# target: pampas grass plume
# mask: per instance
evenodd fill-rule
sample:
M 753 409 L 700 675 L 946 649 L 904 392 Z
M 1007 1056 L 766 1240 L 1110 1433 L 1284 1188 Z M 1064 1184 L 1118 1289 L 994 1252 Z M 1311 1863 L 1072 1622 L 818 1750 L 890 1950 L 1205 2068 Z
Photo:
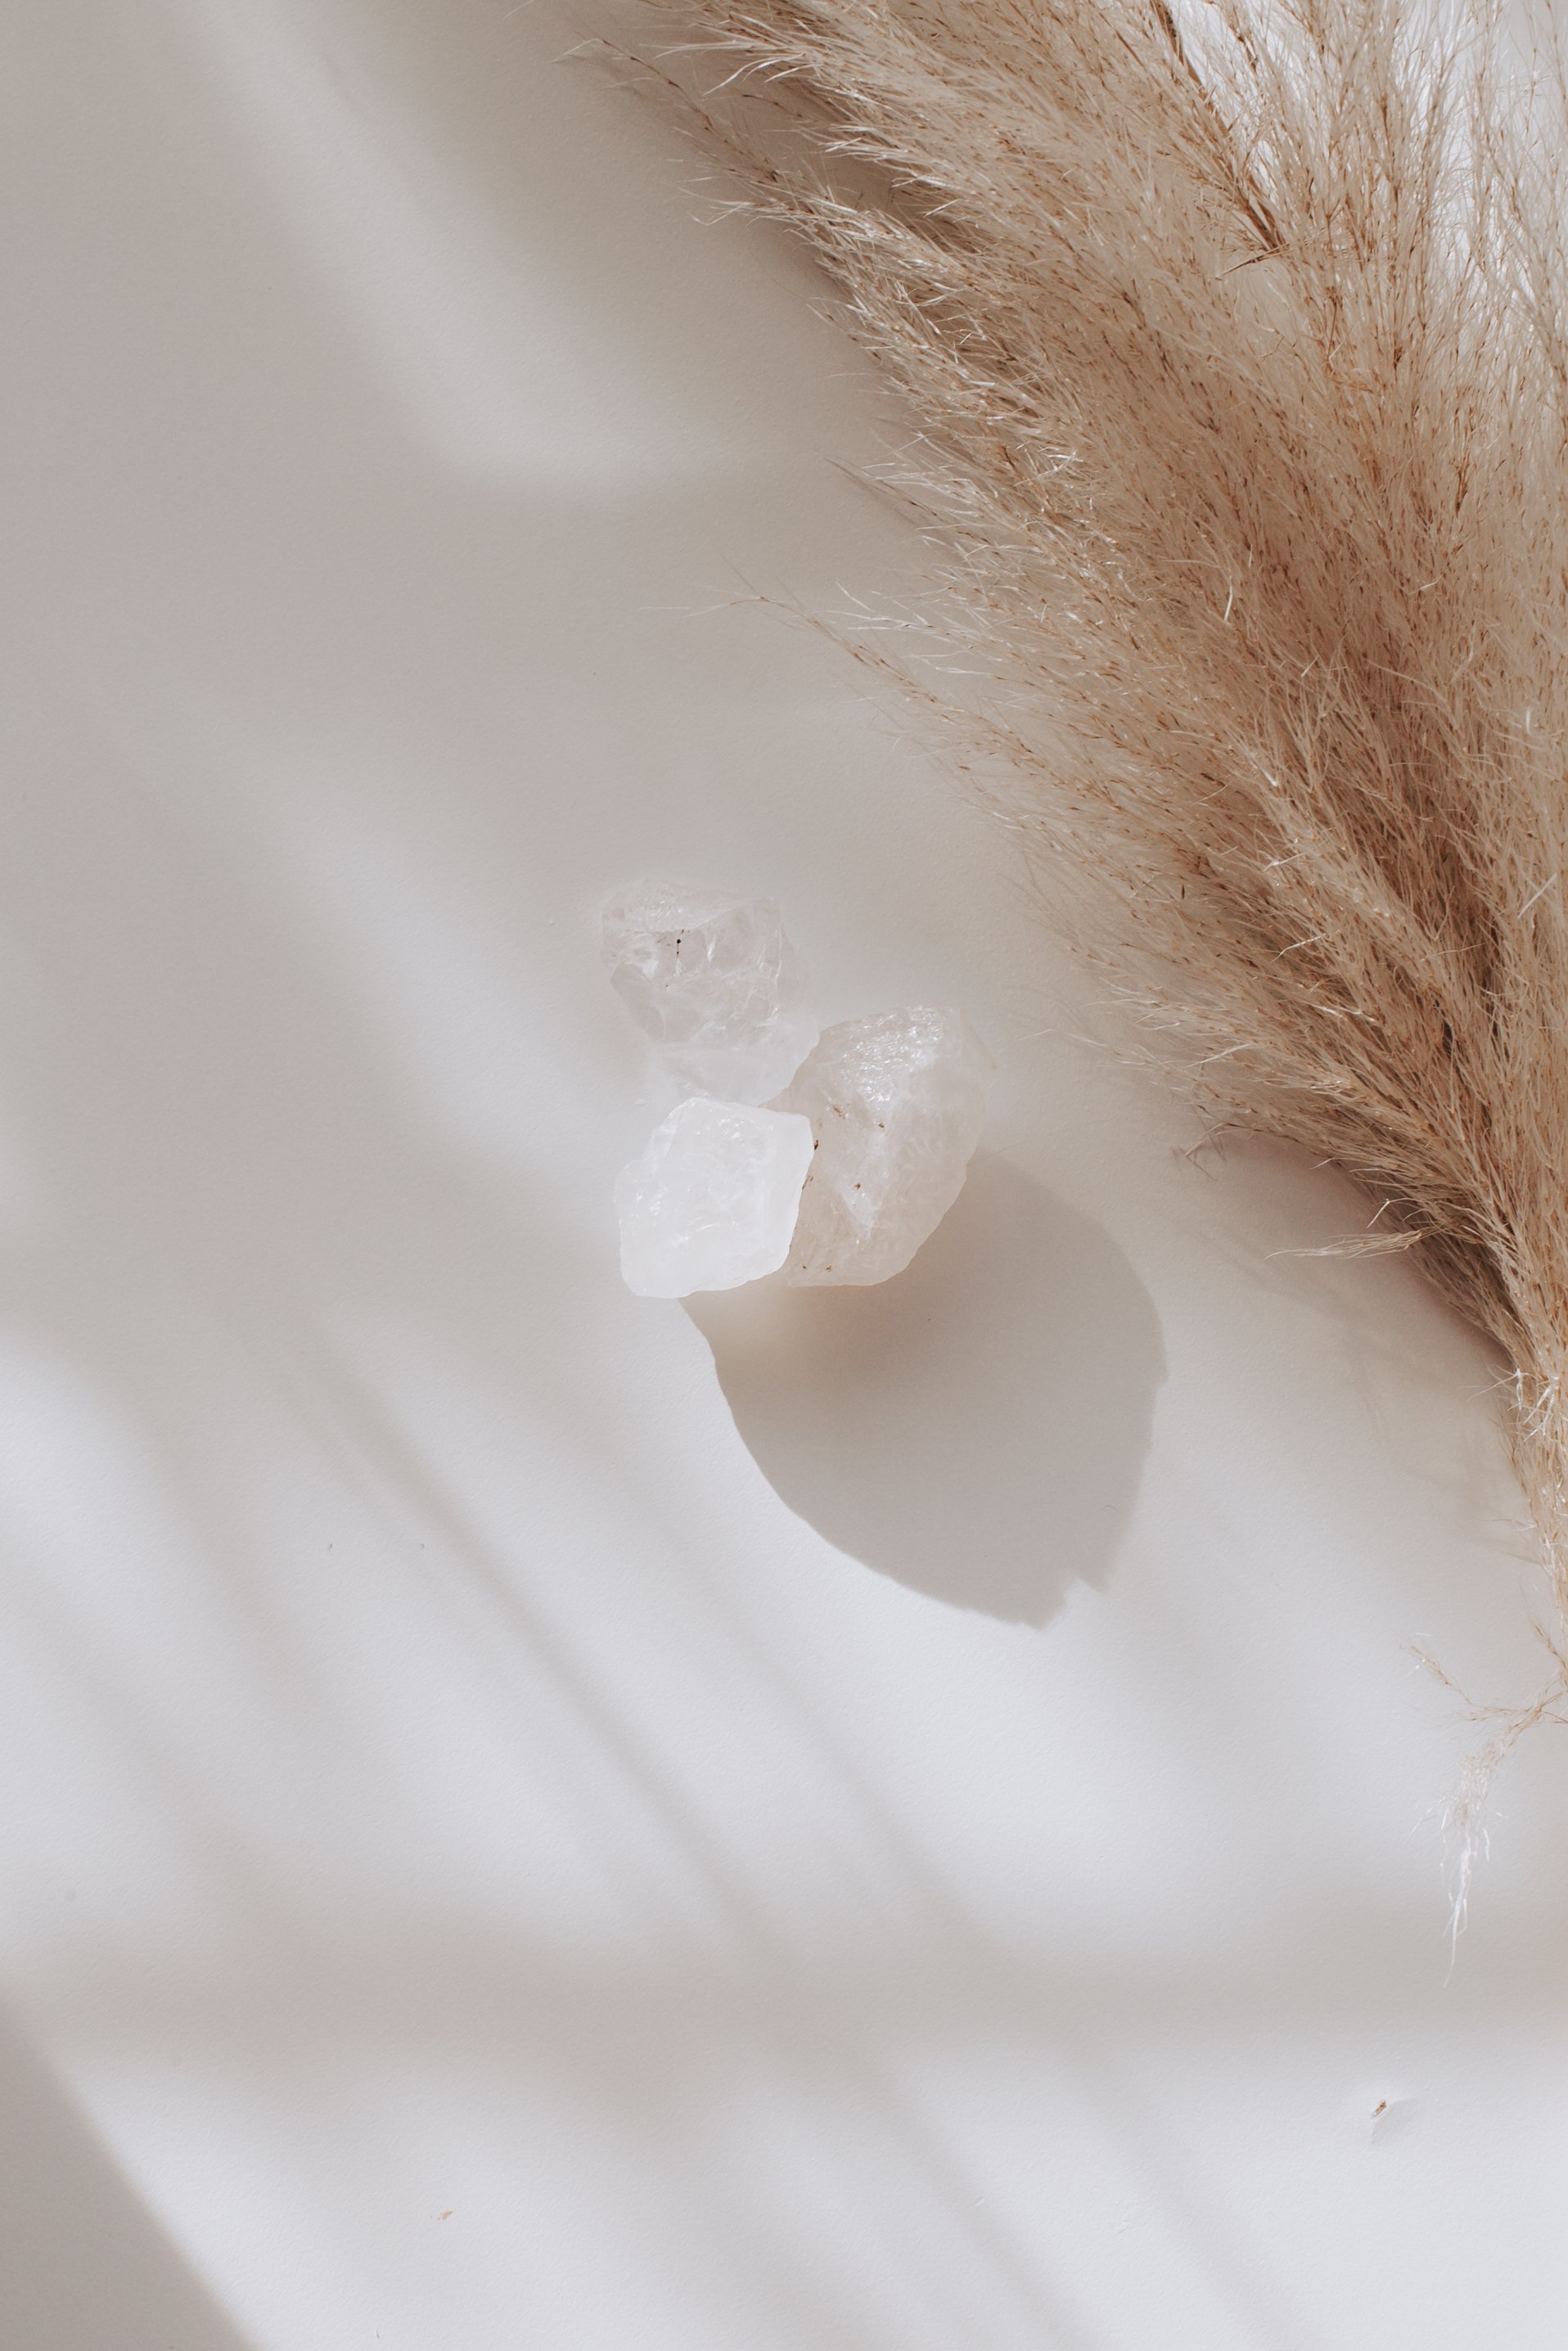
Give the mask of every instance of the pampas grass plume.
M 1561 1621 L 1568 1619 L 1568 360 L 1563 77 L 1480 0 L 1421 10 L 1382 0 L 685 0 L 709 134 L 836 280 L 851 328 L 902 392 L 915 432 L 903 480 L 946 543 L 952 619 L 1005 684 L 984 719 L 1007 801 L 1066 933 L 1103 970 L 1166 1075 L 1226 1123 L 1283 1136 L 1364 1186 L 1374 1215 L 1364 1249 L 1404 1249 L 1504 1358 L 1511 1437 Z M 1568 1676 L 1554 1635 L 1550 1682 L 1532 1704 L 1499 1718 L 1456 1802 L 1463 1896 L 1488 1778 L 1525 1727 L 1563 1708 Z

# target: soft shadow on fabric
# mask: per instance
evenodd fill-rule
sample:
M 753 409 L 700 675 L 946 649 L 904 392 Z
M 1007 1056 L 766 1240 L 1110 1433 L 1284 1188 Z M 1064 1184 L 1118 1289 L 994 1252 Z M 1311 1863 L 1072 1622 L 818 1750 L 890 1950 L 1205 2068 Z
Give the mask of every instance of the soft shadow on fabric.
M 7 2019 L 0 2019 L 0 2343 L 25 2351 L 247 2351 L 243 2338 L 206 2294 L 46 2064 Z
M 1040 1624 L 1055 1611 L 1073 1580 L 1105 1581 L 1134 1499 L 1165 1363 L 1159 1325 L 1148 1295 L 1109 1236 L 1002 1160 L 980 1158 L 952 1212 L 903 1275 L 873 1288 L 790 1290 L 776 1280 L 687 1301 L 688 1311 L 707 1340 L 739 1435 L 780 1499 L 838 1548 L 918 1591 L 1006 1619 Z

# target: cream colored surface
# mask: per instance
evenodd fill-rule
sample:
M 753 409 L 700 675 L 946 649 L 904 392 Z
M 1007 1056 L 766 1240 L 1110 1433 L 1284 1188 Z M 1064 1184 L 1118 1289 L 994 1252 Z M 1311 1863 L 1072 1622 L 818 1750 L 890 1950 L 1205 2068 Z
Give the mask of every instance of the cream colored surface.
M 485 0 L 16 0 L 5 73 L 5 862 L 0 873 L 0 2152 L 4 2351 L 1457 2351 L 1556 2346 L 1564 2298 L 1568 1761 L 1540 1739 L 1500 1790 L 1492 1853 L 1451 1975 L 1436 1820 L 1468 1736 L 1407 1655 L 1421 1638 L 1483 1697 L 1533 1687 L 1528 1571 L 1487 1406 L 1488 1364 L 1399 1266 L 1294 1258 L 1365 1213 L 1313 1173 L 1270 1157 L 1190 1158 L 1174 1115 L 1087 1055 L 1008 857 L 831 643 L 758 600 L 841 616 L 917 589 L 921 550 L 848 473 L 882 445 L 876 402 L 792 256 L 726 219 L 665 121 L 567 49 L 566 20 Z M 880 1003 L 961 1002 L 1002 1063 L 985 1151 L 956 1214 L 899 1284 L 685 1312 L 621 1288 L 609 1185 L 649 1123 L 635 1048 L 600 969 L 591 911 L 612 883 L 671 869 L 779 897 L 834 1019 Z

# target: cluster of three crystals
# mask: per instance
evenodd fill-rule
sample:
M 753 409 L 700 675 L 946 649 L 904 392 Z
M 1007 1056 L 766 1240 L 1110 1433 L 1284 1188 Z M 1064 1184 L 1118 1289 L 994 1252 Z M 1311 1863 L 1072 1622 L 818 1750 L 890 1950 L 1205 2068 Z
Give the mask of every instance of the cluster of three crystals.
M 638 1294 L 669 1298 L 734 1287 L 787 1268 L 785 1280 L 798 1285 L 870 1284 L 900 1272 L 956 1200 L 980 1133 L 984 1092 L 995 1064 L 961 1013 L 948 1007 L 909 1007 L 818 1029 L 804 967 L 768 902 L 646 883 L 615 896 L 603 911 L 603 956 L 612 985 L 683 1096 L 616 1182 L 622 1274 Z

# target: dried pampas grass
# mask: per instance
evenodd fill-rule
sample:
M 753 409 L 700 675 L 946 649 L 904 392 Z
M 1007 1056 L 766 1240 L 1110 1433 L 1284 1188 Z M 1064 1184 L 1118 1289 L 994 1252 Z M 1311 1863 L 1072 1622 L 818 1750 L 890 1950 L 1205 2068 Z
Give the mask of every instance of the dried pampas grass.
M 801 235 L 840 286 L 852 329 L 904 393 L 915 424 L 913 488 L 946 538 L 958 609 L 1008 684 L 987 721 L 1011 778 L 1005 790 L 1072 937 L 1110 968 L 1170 1074 L 1228 1121 L 1287 1138 L 1357 1178 L 1376 1204 L 1366 1248 L 1409 1248 L 1448 1300 L 1504 1350 L 1511 1373 L 1512 1438 L 1560 1609 L 1568 1620 L 1568 306 L 1563 79 L 1516 55 L 1485 0 L 1420 14 L 1390 0 L 688 0 L 680 13 L 705 67 L 705 119 L 764 207 Z M 1532 1706 L 1500 1719 L 1458 1805 L 1467 1838 L 1489 1774 L 1527 1723 L 1563 1708 L 1568 1675 L 1556 1640 L 1554 1678 Z

